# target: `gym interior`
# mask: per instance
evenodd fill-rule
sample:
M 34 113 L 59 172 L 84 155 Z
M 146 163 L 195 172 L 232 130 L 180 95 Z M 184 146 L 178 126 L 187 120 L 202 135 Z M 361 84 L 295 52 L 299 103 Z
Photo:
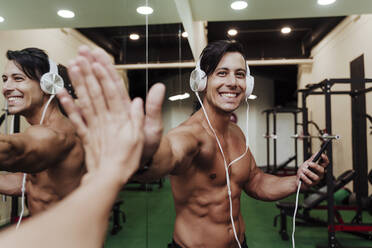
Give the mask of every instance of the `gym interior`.
M 328 5 L 320 5 L 317 0 L 300 1 L 292 0 L 245 0 L 246 8 L 234 9 L 233 0 L 162 0 L 78 1 L 52 0 L 46 1 L 2 1 L 0 11 L 0 69 L 5 68 L 5 51 L 34 47 L 43 48 L 56 62 L 67 65 L 69 60 L 75 57 L 79 46 L 100 47 L 108 52 L 125 82 L 131 97 L 140 97 L 145 100 L 148 89 L 158 81 L 166 85 L 166 96 L 163 106 L 163 126 L 166 133 L 187 119 L 197 108 L 197 98 L 189 86 L 190 75 L 203 48 L 210 42 L 221 40 L 236 40 L 244 45 L 251 75 L 255 78 L 254 96 L 249 99 L 249 120 L 246 124 L 247 104 L 242 104 L 235 112 L 237 123 L 249 141 L 249 146 L 258 166 L 266 172 L 280 176 L 294 175 L 298 166 L 319 150 L 323 143 L 330 140 L 326 153 L 330 160 L 326 175 L 317 187 L 300 194 L 295 236 L 297 247 L 372 247 L 372 36 L 372 2 L 363 0 L 338 0 Z M 122 190 L 113 208 L 105 248 L 125 247 L 148 248 L 166 247 L 172 238 L 175 213 L 169 177 L 147 184 L 131 181 Z M 241 210 L 246 226 L 247 243 L 249 247 L 290 247 L 291 243 L 295 195 L 276 202 L 259 201 L 242 194 Z M 20 212 L 20 198 L 0 196 L 0 228 L 12 225 Z M 5 102 L 1 97 L 1 133 L 8 133 L 11 128 L 16 132 L 21 132 L 29 126 L 23 118 L 16 117 L 13 123 L 6 119 Z M 64 18 L 57 15 L 59 9 L 73 10 L 74 18 Z M 139 6 L 151 6 L 151 13 L 140 14 Z

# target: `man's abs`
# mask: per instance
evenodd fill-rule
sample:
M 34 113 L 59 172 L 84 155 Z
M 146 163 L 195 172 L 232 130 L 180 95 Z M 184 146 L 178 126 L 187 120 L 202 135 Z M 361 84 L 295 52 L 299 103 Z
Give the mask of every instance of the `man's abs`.
M 224 222 L 215 222 L 207 216 L 203 217 L 195 216 L 186 210 L 176 216 L 173 238 L 175 242 L 179 244 L 183 247 L 216 247 L 214 248 L 238 247 L 234 235 L 231 223 L 229 220 Z M 244 237 L 244 231 L 245 229 L 243 220 L 240 214 L 239 217 L 234 220 L 239 240 L 243 243 Z

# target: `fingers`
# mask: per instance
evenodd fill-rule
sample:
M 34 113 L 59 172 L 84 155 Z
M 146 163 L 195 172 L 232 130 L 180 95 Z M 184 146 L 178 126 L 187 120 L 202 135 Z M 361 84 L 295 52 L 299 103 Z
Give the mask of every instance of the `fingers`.
M 301 173 L 300 176 L 301 181 L 307 185 L 312 185 L 313 182 L 304 174 Z
M 321 178 L 324 174 L 324 167 L 312 162 L 308 162 L 302 166 L 301 169 L 300 177 L 305 183 L 309 185 L 313 185 L 317 183 Z
M 87 62 L 92 63 L 94 62 L 94 58 L 93 55 L 92 55 L 89 47 L 85 45 L 83 45 L 79 47 L 78 52 L 79 55 L 84 57 L 89 61 Z
M 312 154 L 312 156 L 307 160 L 305 161 L 308 162 L 313 162 L 311 161 L 315 158 L 316 154 Z
M 91 123 L 92 119 L 95 115 L 95 111 L 91 106 L 91 100 L 88 93 L 86 86 L 84 82 L 84 77 L 78 65 L 77 65 L 75 60 L 74 60 L 70 62 L 68 69 L 68 73 L 75 90 L 76 94 L 78 97 L 78 99 L 84 119 L 89 123 Z
M 84 83 L 86 90 L 88 93 L 90 97 L 90 104 L 94 109 L 96 114 L 100 112 L 105 112 L 107 108 L 105 100 L 103 96 L 100 84 L 97 80 L 96 76 L 93 72 L 92 67 L 88 60 L 84 57 L 80 56 L 78 56 L 76 60 L 76 62 L 80 69 L 84 78 Z
M 328 156 L 324 154 L 322 154 L 321 157 L 321 161 L 320 165 L 324 168 L 328 166 L 329 162 Z
M 144 125 L 144 117 L 143 106 L 143 102 L 141 98 L 135 98 L 132 103 L 131 106 L 131 116 L 133 123 L 134 127 L 136 127 L 140 129 L 138 130 L 142 130 Z
M 108 109 L 118 113 L 123 113 L 123 114 L 128 112 L 126 106 L 124 106 L 121 96 L 118 94 L 116 85 L 115 84 L 112 80 L 108 74 L 107 70 L 100 64 L 96 62 L 94 62 L 92 66 L 94 73 L 97 78 L 100 85 L 100 88 L 102 88 L 104 99 L 107 105 Z
M 78 135 L 84 138 L 87 133 L 87 128 L 84 121 L 80 111 L 79 109 L 74 102 L 73 98 L 67 93 L 66 89 L 63 89 L 60 93 L 56 94 L 65 111 L 75 127 L 77 131 Z
M 95 49 L 92 53 L 92 55 L 95 61 L 101 64 L 107 71 L 110 77 L 116 85 L 117 89 L 117 90 L 125 104 L 129 104 L 130 100 L 129 96 L 122 79 L 119 75 L 114 66 L 108 54 L 101 49 Z
M 161 121 L 159 122 L 161 123 L 162 106 L 165 94 L 165 88 L 164 84 L 160 83 L 158 83 L 151 87 L 149 91 L 146 101 L 146 117 L 151 120 L 155 122 Z M 158 123 L 149 123 L 155 125 Z

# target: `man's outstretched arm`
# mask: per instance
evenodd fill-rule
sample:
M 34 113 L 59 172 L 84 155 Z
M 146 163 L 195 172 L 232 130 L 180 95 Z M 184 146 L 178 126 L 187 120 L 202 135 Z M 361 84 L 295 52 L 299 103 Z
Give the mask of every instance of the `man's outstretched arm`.
M 145 182 L 149 182 L 160 178 L 171 173 L 175 173 L 190 164 L 193 157 L 199 150 L 199 145 L 197 140 L 187 129 L 182 127 L 173 130 L 166 135 L 162 136 L 163 131 L 162 116 L 162 106 L 165 94 L 165 88 L 163 84 L 157 83 L 151 87 L 146 98 L 144 130 L 145 142 L 140 164 L 141 169 L 148 167 L 149 169 L 140 174 L 136 174 L 133 179 Z M 76 62 L 83 67 L 87 64 L 99 63 L 107 72 L 111 81 L 120 86 L 124 85 L 122 78 L 118 74 L 108 55 L 101 50 L 96 50 L 91 53 L 87 47 L 81 47 L 80 52 L 81 58 Z M 122 99 L 122 105 L 127 105 L 130 100 L 125 87 L 119 87 L 122 88 L 118 92 Z
M 272 201 L 279 200 L 288 196 L 296 192 L 300 178 L 304 182 L 301 187 L 301 189 L 305 189 L 312 186 L 317 184 L 324 175 L 324 169 L 329 163 L 328 159 L 323 153 L 322 157 L 324 161 L 320 164 L 313 163 L 310 159 L 304 162 L 299 168 L 296 175 L 292 176 L 280 177 L 273 175 L 265 173 L 260 169 L 256 165 L 253 155 L 249 152 L 250 161 L 249 161 L 251 170 L 250 174 L 250 178 L 245 185 L 245 192 L 249 195 L 257 199 L 268 201 Z M 313 169 L 313 172 L 307 168 L 310 167 Z
M 4 135 L 0 134 L 0 170 L 14 172 L 37 173 L 57 163 L 61 158 L 61 154 L 68 153 L 73 148 L 76 141 L 75 137 L 59 133 L 49 128 L 41 126 L 30 126 L 24 133 L 20 133 L 8 135 Z

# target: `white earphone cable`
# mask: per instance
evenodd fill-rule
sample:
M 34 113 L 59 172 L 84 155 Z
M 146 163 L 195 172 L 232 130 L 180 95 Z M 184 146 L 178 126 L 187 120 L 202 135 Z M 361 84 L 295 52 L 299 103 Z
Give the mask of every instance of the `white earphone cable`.
M 24 212 L 25 198 L 25 189 L 26 179 L 27 173 L 24 173 L 23 176 L 22 183 L 22 187 L 21 192 L 22 190 L 21 207 L 21 213 L 16 226 L 16 229 L 18 229 L 23 217 Z M 54 93 L 52 96 L 51 94 L 43 110 L 40 122 L 39 124 L 42 125 L 43 122 L 45 117 L 46 111 L 49 105 L 55 96 Z M 12 128 L 13 126 L 15 124 L 12 124 Z M 14 121 L 14 118 L 13 119 Z
M 233 229 L 234 235 L 235 238 L 238 244 L 239 248 L 241 248 L 241 245 L 236 231 L 235 224 L 233 217 L 233 212 L 231 187 L 229 175 L 229 171 L 228 170 L 231 165 L 239 160 L 244 157 L 248 150 L 248 137 L 246 138 L 246 148 L 244 153 L 237 158 L 235 159 L 227 165 L 226 159 L 223 151 L 222 146 L 216 133 L 210 122 L 209 118 L 198 93 L 199 92 L 195 92 L 196 95 L 198 100 L 201 105 L 204 114 L 207 120 L 207 122 L 213 133 L 216 139 L 218 146 L 223 158 L 226 176 L 226 180 L 228 192 L 229 201 L 230 209 L 230 217 Z M 246 130 L 248 136 L 248 119 L 249 105 L 246 99 L 247 107 Z
M 295 248 L 295 241 L 294 237 L 295 231 L 295 221 L 298 208 L 299 193 L 301 186 L 302 183 L 300 179 L 298 186 L 296 196 L 295 208 L 293 217 L 293 221 L 292 225 L 293 223 L 292 238 L 292 247 Z

